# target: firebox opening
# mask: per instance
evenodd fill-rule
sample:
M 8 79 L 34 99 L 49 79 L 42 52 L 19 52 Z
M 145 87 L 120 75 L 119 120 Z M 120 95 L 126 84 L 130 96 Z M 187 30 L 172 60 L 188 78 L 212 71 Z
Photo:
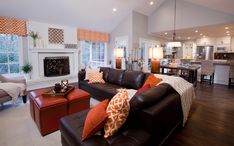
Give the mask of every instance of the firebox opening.
M 70 58 L 66 56 L 64 57 L 45 57 L 44 62 L 44 74 L 46 77 L 50 77 L 61 76 L 70 74 L 69 59 Z

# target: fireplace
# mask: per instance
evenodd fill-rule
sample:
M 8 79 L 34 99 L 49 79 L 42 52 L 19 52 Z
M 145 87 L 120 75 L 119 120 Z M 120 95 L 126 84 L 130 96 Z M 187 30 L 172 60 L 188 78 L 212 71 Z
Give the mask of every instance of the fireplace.
M 67 56 L 64 56 L 60 57 L 45 57 L 44 62 L 44 76 L 49 77 L 61 76 L 70 74 L 69 59 L 69 57 Z

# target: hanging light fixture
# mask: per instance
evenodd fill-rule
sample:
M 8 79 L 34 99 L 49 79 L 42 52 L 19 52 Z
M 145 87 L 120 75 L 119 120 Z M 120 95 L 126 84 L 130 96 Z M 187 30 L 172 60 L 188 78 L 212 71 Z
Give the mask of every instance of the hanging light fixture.
M 176 33 L 175 29 L 176 25 L 176 0 L 175 0 L 174 11 L 174 26 L 173 37 L 173 41 L 172 42 L 168 42 L 167 46 L 169 47 L 173 47 L 171 48 L 176 47 L 181 47 L 182 46 L 181 43 L 182 42 L 176 41 Z

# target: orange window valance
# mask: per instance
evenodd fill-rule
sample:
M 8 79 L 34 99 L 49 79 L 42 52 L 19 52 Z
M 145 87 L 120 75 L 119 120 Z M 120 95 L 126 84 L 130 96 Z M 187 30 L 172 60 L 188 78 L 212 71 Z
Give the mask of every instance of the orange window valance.
M 109 42 L 109 34 L 104 32 L 98 32 L 85 29 L 78 29 L 77 35 L 78 39 L 78 40 L 82 41 L 83 40 L 87 41 L 100 42 Z
M 27 32 L 26 26 L 26 22 L 25 20 L 21 20 L 13 18 L 9 18 L 0 16 L 0 34 L 13 34 L 21 36 L 26 36 Z

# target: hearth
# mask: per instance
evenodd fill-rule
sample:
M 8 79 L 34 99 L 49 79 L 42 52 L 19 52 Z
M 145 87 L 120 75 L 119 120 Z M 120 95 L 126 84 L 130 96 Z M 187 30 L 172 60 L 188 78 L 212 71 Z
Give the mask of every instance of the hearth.
M 49 77 L 61 76 L 70 74 L 69 59 L 69 57 L 67 56 L 64 56 L 60 57 L 45 57 L 44 62 L 44 76 Z

